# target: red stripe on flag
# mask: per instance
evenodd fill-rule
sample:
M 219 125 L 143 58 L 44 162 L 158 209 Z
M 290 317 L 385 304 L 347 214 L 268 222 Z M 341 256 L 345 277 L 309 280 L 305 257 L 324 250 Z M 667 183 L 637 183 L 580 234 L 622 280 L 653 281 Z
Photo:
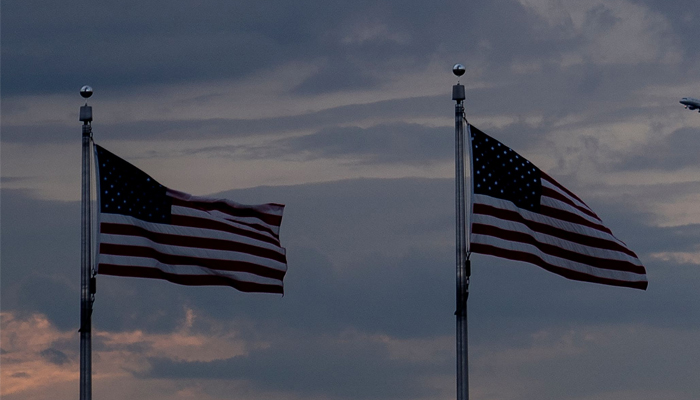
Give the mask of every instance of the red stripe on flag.
M 185 275 L 168 273 L 156 268 L 150 267 L 127 266 L 107 264 L 100 263 L 99 268 L 99 274 L 127 277 L 149 278 L 162 279 L 174 283 L 191 286 L 230 286 L 243 292 L 252 292 L 275 293 L 283 294 L 283 286 L 241 281 L 226 276 L 214 275 Z

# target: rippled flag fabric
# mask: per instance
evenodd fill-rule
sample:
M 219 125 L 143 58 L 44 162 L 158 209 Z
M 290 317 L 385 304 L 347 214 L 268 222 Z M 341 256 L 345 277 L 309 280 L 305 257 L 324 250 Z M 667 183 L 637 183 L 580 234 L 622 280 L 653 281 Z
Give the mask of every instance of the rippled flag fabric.
M 645 268 L 634 252 L 612 234 L 597 215 L 580 199 L 530 162 L 508 147 L 472 126 L 468 125 L 472 149 L 472 168 L 473 185 L 470 251 L 535 264 L 549 271 L 570 279 L 646 290 L 648 283 Z
M 225 285 L 247 292 L 283 293 L 283 279 L 287 271 L 286 252 L 280 244 L 279 233 L 284 205 L 277 204 L 244 205 L 229 200 L 194 196 L 167 188 L 136 167 L 96 144 L 95 157 L 97 168 L 97 186 L 99 207 L 98 226 L 98 248 L 97 273 L 107 275 L 162 279 L 184 285 Z

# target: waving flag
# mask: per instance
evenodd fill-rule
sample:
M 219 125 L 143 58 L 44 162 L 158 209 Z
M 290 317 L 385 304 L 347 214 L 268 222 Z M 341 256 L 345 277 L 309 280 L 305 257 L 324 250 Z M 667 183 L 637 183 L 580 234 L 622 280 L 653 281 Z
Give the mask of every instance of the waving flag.
M 579 198 L 516 152 L 470 125 L 472 152 L 473 202 L 471 229 L 471 251 L 531 263 L 570 279 L 646 290 L 648 282 L 645 269 L 636 255 L 606 227 L 597 215 Z
M 198 197 L 166 188 L 139 169 L 101 147 L 95 144 L 96 162 L 98 166 L 99 225 L 97 270 L 99 274 L 162 279 L 185 285 L 227 285 L 245 292 L 283 293 L 283 279 L 287 269 L 285 249 L 280 245 L 279 232 L 284 206 L 279 204 L 243 205 L 229 200 Z

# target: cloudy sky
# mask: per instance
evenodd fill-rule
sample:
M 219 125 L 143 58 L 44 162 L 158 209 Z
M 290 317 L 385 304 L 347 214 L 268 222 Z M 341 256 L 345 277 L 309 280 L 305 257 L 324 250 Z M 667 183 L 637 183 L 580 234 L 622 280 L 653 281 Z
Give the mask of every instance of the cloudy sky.
M 93 86 L 94 141 L 143 169 L 166 186 L 197 195 L 219 194 L 244 203 L 286 203 L 281 235 L 289 260 L 284 296 L 242 293 L 227 287 L 185 287 L 162 281 L 99 276 L 93 323 L 93 393 L 98 399 L 309 399 L 320 400 L 451 399 L 455 397 L 454 142 L 453 63 L 465 64 L 466 114 L 471 123 L 515 149 L 585 200 L 646 265 L 650 283 L 647 292 L 570 281 L 530 265 L 474 254 L 469 316 L 471 398 L 487 400 L 602 400 L 697 399 L 700 384 L 700 116 L 677 103 L 682 96 L 700 97 L 700 12 L 695 1 L 627 0 L 363 1 L 310 0 L 293 2 L 148 0 L 70 1 L 25 0 L 2 2 L 1 252 L 2 362 L 2 399 L 74 399 L 78 396 L 80 247 L 80 86 Z

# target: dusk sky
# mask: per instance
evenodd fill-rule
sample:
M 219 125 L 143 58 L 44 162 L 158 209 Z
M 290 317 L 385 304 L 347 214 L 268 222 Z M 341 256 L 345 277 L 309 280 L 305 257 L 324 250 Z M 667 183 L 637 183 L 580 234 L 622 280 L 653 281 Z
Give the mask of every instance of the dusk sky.
M 315 0 L 287 2 L 254 1 L 4 0 L 1 24 L 1 339 L 0 394 L 4 400 L 76 400 L 79 392 L 80 208 L 81 151 L 80 86 L 93 86 L 94 141 L 140 168 L 167 187 L 200 196 L 213 195 L 251 204 L 273 202 L 286 204 L 280 235 L 289 260 L 284 295 L 242 293 L 228 287 L 187 287 L 163 281 L 98 275 L 93 317 L 93 399 L 302 400 L 446 400 L 455 398 L 455 335 L 454 114 L 452 64 L 465 65 L 466 115 L 471 124 L 516 150 L 584 200 L 645 264 L 650 285 L 646 291 L 571 281 L 532 265 L 473 254 L 469 306 L 469 375 L 472 400 L 696 400 L 700 392 L 700 116 L 679 104 L 680 97 L 700 97 L 700 10 L 696 1 L 628 0 L 357 1 Z

